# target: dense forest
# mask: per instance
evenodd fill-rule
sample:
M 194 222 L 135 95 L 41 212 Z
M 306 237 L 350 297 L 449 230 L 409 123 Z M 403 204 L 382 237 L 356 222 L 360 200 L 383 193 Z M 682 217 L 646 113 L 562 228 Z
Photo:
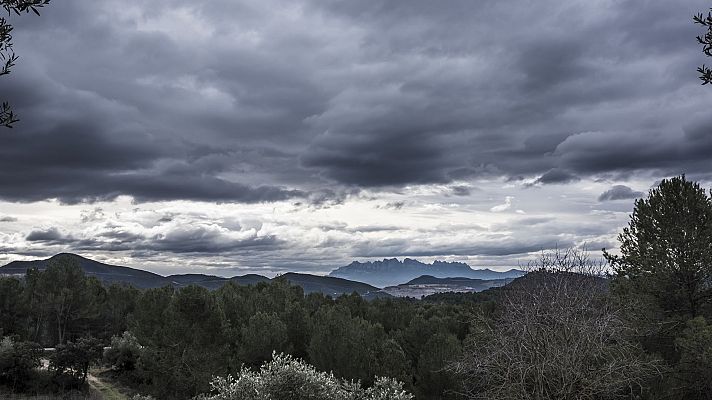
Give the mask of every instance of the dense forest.
M 544 252 L 527 274 L 504 287 L 471 294 L 444 293 L 420 299 L 377 299 L 368 302 L 355 293 L 334 299 L 317 293 L 306 294 L 285 280 L 242 286 L 230 282 L 215 291 L 196 286 L 140 290 L 122 285 L 103 286 L 95 277 L 87 277 L 71 258 L 58 258 L 45 271 L 29 270 L 24 278 L 0 278 L 0 381 L 8 391 L 41 393 L 82 387 L 91 364 L 108 364 L 117 380 L 139 392 L 161 398 L 271 398 L 264 393 L 286 387 L 332 387 L 321 397 L 309 393 L 297 398 L 340 398 L 332 390 L 346 390 L 343 398 L 408 398 L 410 392 L 418 399 L 567 399 L 664 398 L 708 399 L 712 390 L 712 306 L 712 198 L 697 184 L 682 176 L 664 181 L 636 204 L 629 224 L 620 235 L 620 255 L 605 253 L 599 261 L 576 249 Z M 46 372 L 38 370 L 43 347 L 53 347 Z M 243 397 L 247 386 L 266 397 Z
M 384 300 L 365 301 L 357 293 L 335 299 L 312 293 L 305 296 L 301 288 L 283 280 L 243 287 L 230 282 L 214 292 L 195 285 L 178 290 L 170 287 L 140 291 L 131 287 L 116 284 L 106 287 L 93 277 L 87 277 L 69 257 L 59 259 L 44 271 L 30 270 L 24 280 L 5 278 L 0 281 L 1 333 L 23 353 L 33 342 L 44 347 L 85 346 L 98 342 L 102 346 L 111 346 L 104 356 L 126 384 L 162 398 L 187 398 L 207 391 L 213 375 L 237 374 L 243 366 L 256 367 L 271 359 L 273 352 L 288 353 L 305 360 L 322 371 L 333 371 L 336 376 L 361 381 L 369 387 L 377 376 L 393 377 L 405 383 L 407 389 L 418 394 L 419 398 L 449 398 L 447 391 L 455 388 L 453 373 L 446 370 L 447 363 L 457 358 L 469 331 L 469 321 L 489 303 L 474 299 L 456 305 L 446 301 Z M 26 375 L 7 382 L 17 390 L 29 388 Z M 83 383 L 83 372 L 74 381 L 75 386 Z M 99 361 L 100 353 L 86 362 Z M 64 388 L 70 383 L 62 381 Z

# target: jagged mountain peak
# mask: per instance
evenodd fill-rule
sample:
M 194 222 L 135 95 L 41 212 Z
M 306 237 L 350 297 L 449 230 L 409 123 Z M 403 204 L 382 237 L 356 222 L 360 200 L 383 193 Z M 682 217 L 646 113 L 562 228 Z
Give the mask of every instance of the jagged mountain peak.
M 514 278 L 523 275 L 523 271 L 514 269 L 504 272 L 500 272 L 489 269 L 472 269 L 467 263 L 436 260 L 429 264 L 410 258 L 405 258 L 401 261 L 396 258 L 365 262 L 354 261 L 347 265 L 334 270 L 328 275 L 367 283 L 379 287 L 383 287 L 401 284 L 424 275 L 428 275 L 438 278 L 451 278 L 458 277 L 487 280 Z

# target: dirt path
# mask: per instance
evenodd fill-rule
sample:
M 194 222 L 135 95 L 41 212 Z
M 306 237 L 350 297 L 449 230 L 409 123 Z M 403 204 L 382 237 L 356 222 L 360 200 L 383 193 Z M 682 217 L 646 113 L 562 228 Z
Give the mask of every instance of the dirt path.
M 105 400 L 128 400 L 129 398 L 121 393 L 114 387 L 109 383 L 102 380 L 93 374 L 89 373 L 87 377 L 87 381 L 90 387 L 91 391 L 98 394 L 100 399 Z

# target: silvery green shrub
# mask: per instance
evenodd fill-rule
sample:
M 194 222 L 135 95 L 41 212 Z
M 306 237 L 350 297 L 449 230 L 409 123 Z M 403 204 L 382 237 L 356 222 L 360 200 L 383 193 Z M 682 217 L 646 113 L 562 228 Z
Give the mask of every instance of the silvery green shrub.
M 212 390 L 211 394 L 198 396 L 195 400 L 268 400 L 281 399 L 304 400 L 412 400 L 413 396 L 403 390 L 403 384 L 393 379 L 387 378 L 377 378 L 373 386 L 368 388 L 363 388 L 359 382 L 353 382 L 338 378 L 331 373 L 317 371 L 314 367 L 289 355 L 275 353 L 272 360 L 264 364 L 259 371 L 252 371 L 246 368 L 241 371 L 238 376 L 216 377 L 211 383 Z

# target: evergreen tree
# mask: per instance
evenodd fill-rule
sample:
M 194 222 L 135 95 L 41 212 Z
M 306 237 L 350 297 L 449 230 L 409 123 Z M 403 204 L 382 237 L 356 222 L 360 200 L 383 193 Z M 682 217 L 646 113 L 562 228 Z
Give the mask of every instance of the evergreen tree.
M 689 321 L 681 336 L 676 339 L 676 347 L 680 352 L 680 361 L 677 366 L 676 371 L 676 383 L 681 382 L 686 389 L 687 394 L 684 398 L 706 399 L 712 391 L 712 326 L 707 323 L 703 317 L 698 317 Z
M 712 309 L 712 199 L 697 183 L 688 181 L 684 175 L 662 181 L 657 187 L 651 190 L 647 198 L 637 200 L 628 226 L 619 237 L 621 256 L 606 255 L 614 269 L 613 293 L 632 310 L 631 315 L 637 323 L 641 342 L 648 352 L 662 356 L 666 360 L 669 371 L 660 382 L 654 385 L 652 391 L 662 395 L 679 395 L 687 399 L 706 399 L 706 374 L 710 364 L 708 351 L 702 351 L 707 344 L 699 340 L 710 335 L 702 317 L 709 317 Z
M 636 200 L 635 207 L 628 226 L 619 236 L 621 256 L 606 255 L 614 269 L 619 290 L 631 290 L 639 298 L 649 299 L 649 306 L 654 307 L 660 312 L 658 318 L 682 321 L 701 315 L 708 307 L 712 298 L 712 200 L 698 184 L 687 180 L 684 176 L 664 180 L 650 192 L 647 199 Z
M 27 306 L 23 299 L 24 284 L 19 280 L 14 278 L 0 278 L 0 336 L 5 335 L 18 335 L 22 337 L 26 336 L 26 317 L 28 310 Z
M 250 317 L 248 324 L 242 330 L 242 359 L 249 365 L 258 366 L 271 359 L 274 351 L 281 352 L 289 350 L 287 344 L 287 326 L 279 318 L 275 313 L 268 314 L 261 311 Z
M 416 378 L 420 389 L 419 398 L 428 399 L 442 399 L 457 398 L 456 392 L 462 389 L 458 386 L 459 380 L 450 367 L 452 362 L 460 357 L 462 350 L 462 346 L 459 340 L 453 335 L 449 334 L 438 333 L 430 337 L 418 359 L 417 375 Z
M 314 318 L 314 328 L 308 351 L 310 361 L 317 368 L 323 371 L 332 371 L 336 376 L 341 377 L 360 380 L 368 384 L 373 382 L 373 378 L 381 372 L 381 366 L 378 359 L 379 352 L 382 348 L 383 341 L 387 339 L 383 328 L 379 325 L 374 325 L 359 317 L 351 317 L 349 311 L 340 306 L 334 306 L 327 309 L 323 307 Z
M 26 277 L 26 290 L 25 297 L 32 314 L 33 340 L 51 345 L 65 342 L 72 337 L 76 337 L 91 329 L 88 325 L 92 320 L 100 317 L 100 309 L 105 293 L 104 289 L 100 282 L 94 277 L 86 277 L 83 271 L 75 259 L 68 256 L 55 258 L 44 271 L 28 270 Z
M 55 378 L 63 388 L 82 387 L 87 379 L 89 366 L 101 360 L 103 347 L 100 341 L 94 338 L 86 337 L 73 342 L 69 341 L 63 344 L 58 345 L 55 351 L 50 357 L 50 363 L 49 368 L 55 373 Z

